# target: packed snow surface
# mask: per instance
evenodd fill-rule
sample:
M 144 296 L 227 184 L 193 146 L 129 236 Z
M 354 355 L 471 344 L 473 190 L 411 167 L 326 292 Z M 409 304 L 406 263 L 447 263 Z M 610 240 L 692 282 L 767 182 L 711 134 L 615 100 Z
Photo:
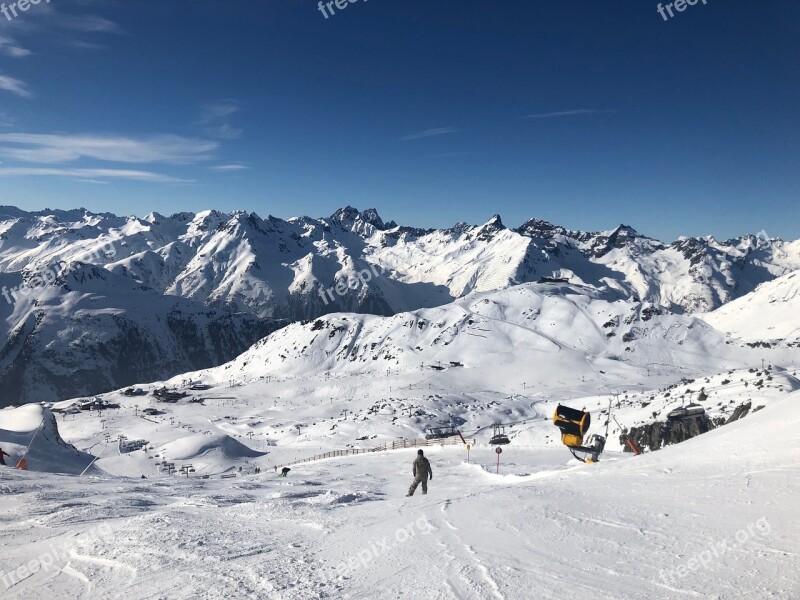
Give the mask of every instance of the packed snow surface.
M 751 416 L 677 446 L 637 457 L 612 453 L 595 466 L 567 461 L 564 448 L 505 447 L 497 475 L 494 451 L 482 445 L 472 450 L 469 464 L 463 447 L 428 448 L 434 476 L 427 496 L 404 497 L 411 475 L 412 449 L 338 458 L 295 466 L 285 480 L 269 470 L 230 479 L 163 476 L 146 479 L 97 477 L 85 479 L 13 471 L 3 472 L 0 554 L 6 598 L 287 598 L 376 598 L 487 599 L 588 597 L 601 599 L 702 598 L 796 598 L 800 590 L 800 523 L 795 512 L 800 454 L 800 395 L 792 394 Z M 16 567 L 27 564 L 37 571 L 21 579 Z

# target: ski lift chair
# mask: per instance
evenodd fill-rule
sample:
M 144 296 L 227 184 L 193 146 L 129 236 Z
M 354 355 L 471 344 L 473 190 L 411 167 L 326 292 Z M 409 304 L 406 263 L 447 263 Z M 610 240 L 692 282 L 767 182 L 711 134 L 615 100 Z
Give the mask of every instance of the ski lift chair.
M 452 426 L 429 428 L 425 438 L 427 440 L 444 439 L 458 435 L 458 431 L 455 425 L 450 425 Z
M 493 434 L 490 440 L 490 445 L 506 445 L 511 443 L 509 437 L 505 433 L 505 427 L 500 424 L 493 424 Z

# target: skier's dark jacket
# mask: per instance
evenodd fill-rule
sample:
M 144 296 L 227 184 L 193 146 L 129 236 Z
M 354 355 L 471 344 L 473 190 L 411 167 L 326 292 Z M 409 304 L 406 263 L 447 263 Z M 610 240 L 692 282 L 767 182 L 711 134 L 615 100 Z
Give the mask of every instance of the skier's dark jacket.
M 429 476 L 432 480 L 432 470 L 428 459 L 423 456 L 418 456 L 413 463 L 413 474 L 415 478 L 419 478 L 421 480 L 426 480 Z

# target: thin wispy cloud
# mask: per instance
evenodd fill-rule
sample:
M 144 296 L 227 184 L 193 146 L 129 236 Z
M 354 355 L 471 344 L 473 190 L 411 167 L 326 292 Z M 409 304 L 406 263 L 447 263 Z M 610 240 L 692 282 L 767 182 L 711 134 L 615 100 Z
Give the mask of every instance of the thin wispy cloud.
M 194 139 L 173 135 L 161 135 L 143 138 L 17 133 L 0 134 L 0 156 L 24 162 L 52 164 L 73 161 L 85 158 L 111 162 L 148 164 L 148 163 L 190 164 L 212 159 L 212 152 L 218 148 L 217 142 L 199 139 Z
M 84 3 L 86 7 L 66 6 L 66 13 L 64 4 L 42 2 L 32 7 L 24 14 L 24 18 L 15 18 L 7 23 L 9 28 L 18 32 L 35 32 L 60 30 L 86 34 L 99 33 L 122 33 L 121 28 L 117 23 L 94 13 L 83 12 L 91 3 L 102 9 L 107 7 L 108 2 Z M 6 0 L 6 5 L 11 3 Z
M 443 159 L 460 157 L 467 156 L 471 154 L 470 152 L 458 151 L 451 151 L 453 152 L 448 152 L 438 153 L 431 156 L 434 158 Z
M 598 114 L 607 113 L 607 110 L 587 109 L 575 109 L 571 110 L 533 114 L 522 117 L 528 119 L 542 119 L 575 116 Z
M 202 116 L 203 122 L 211 122 L 228 117 L 236 113 L 240 110 L 240 106 L 238 102 L 232 99 L 228 99 L 213 103 L 207 104 L 202 106 L 203 118 Z
M 157 183 L 192 183 L 191 180 L 181 179 L 150 171 L 119 169 L 62 168 L 30 168 L 10 167 L 6 168 L 0 167 L 0 177 L 62 177 L 73 178 L 94 183 L 104 183 L 103 179 L 127 180 Z
M 93 40 L 99 35 L 118 34 L 123 32 L 117 23 L 96 14 L 68 14 L 56 8 L 54 4 L 42 2 L 25 14 L 25 18 L 17 18 L 8 23 L 8 29 L 20 37 L 30 37 L 30 44 L 34 44 L 41 37 L 46 36 L 48 41 L 83 48 L 104 48 Z M 16 44 L 16 49 L 11 52 L 26 51 L 20 45 Z M 106 2 L 101 5 L 106 8 Z
M 456 133 L 458 130 L 451 127 L 444 127 L 442 128 L 436 128 L 428 129 L 418 132 L 406 135 L 400 138 L 400 141 L 410 141 Z
M 29 98 L 33 95 L 26 83 L 18 79 L 8 76 L 0 75 L 0 90 L 6 91 L 23 98 Z
M 227 164 L 216 165 L 209 167 L 209 169 L 218 172 L 235 172 L 250 169 L 250 166 L 240 163 L 233 163 Z
M 82 40 L 73 40 L 68 43 L 69 46 L 79 49 L 84 50 L 97 50 L 105 48 L 105 46 L 101 44 L 86 41 Z
M 228 140 L 237 139 L 241 137 L 243 133 L 242 129 L 234 127 L 230 121 L 232 116 L 239 112 L 241 109 L 239 102 L 231 99 L 226 99 L 218 102 L 207 104 L 202 106 L 202 114 L 200 123 L 203 127 L 206 134 L 219 139 Z
M 73 16 L 67 17 L 61 16 L 59 19 L 59 24 L 62 28 L 78 32 L 87 33 L 118 33 L 120 30 L 119 26 L 114 22 L 96 15 L 86 15 L 82 16 Z
M 21 46 L 12 38 L 5 36 L 0 36 L 0 54 L 16 58 L 21 58 L 26 57 L 32 54 L 31 51 Z
M 75 180 L 82 183 L 86 183 L 96 185 L 108 185 L 110 181 L 105 181 L 94 179 L 83 178 L 79 178 Z

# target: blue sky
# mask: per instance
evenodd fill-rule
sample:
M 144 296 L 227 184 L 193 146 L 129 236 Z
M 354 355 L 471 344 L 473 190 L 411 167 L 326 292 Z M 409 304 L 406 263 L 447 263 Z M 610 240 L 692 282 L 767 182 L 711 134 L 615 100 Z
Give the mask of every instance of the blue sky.
M 241 209 L 279 216 L 326 216 L 341 206 L 376 207 L 385 219 L 422 227 L 447 227 L 459 220 L 480 223 L 499 212 L 509 227 L 535 216 L 574 228 L 599 231 L 624 222 L 651 236 L 670 240 L 681 234 L 726 237 L 763 229 L 773 236 L 800 238 L 800 159 L 800 6 L 792 1 L 702 0 L 665 22 L 652 0 L 577 0 L 480 2 L 473 0 L 359 0 L 325 19 L 313 0 L 157 1 L 44 0 L 8 20 L 0 14 L 0 203 L 28 209 L 83 207 L 120 214 Z

